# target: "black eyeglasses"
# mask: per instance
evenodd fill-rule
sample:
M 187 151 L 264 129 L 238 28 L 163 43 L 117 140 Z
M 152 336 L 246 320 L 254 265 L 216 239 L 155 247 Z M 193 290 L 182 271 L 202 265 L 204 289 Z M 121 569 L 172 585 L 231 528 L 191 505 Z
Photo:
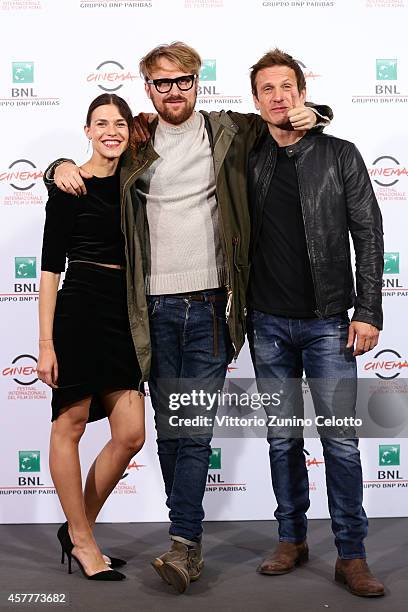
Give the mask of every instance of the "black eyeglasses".
M 180 91 L 187 91 L 191 89 L 197 76 L 195 73 L 191 75 L 185 75 L 172 79 L 167 78 L 155 79 L 146 79 L 146 84 L 153 84 L 158 92 L 164 94 L 170 92 L 175 83 Z

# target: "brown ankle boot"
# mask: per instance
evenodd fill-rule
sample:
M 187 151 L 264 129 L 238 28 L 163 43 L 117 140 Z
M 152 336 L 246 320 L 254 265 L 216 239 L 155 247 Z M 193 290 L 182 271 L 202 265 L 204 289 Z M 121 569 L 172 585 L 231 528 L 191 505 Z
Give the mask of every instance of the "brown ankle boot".
M 355 559 L 342 559 L 338 558 L 336 562 L 335 571 L 335 580 L 347 586 L 352 594 L 363 597 L 378 597 L 385 595 L 384 585 L 376 578 L 372 574 L 365 560 L 361 558 Z
M 285 574 L 293 570 L 295 567 L 305 563 L 308 561 L 308 550 L 307 541 L 299 543 L 279 542 L 279 543 L 275 551 L 264 559 L 257 569 L 258 573 L 269 575 L 280 575 Z
M 202 550 L 201 543 L 193 543 L 190 545 L 174 540 L 169 551 L 157 558 L 153 560 L 151 564 L 163 580 L 168 584 L 173 586 L 177 592 L 182 593 L 187 589 L 190 583 L 199 579 L 204 563 L 202 555 Z

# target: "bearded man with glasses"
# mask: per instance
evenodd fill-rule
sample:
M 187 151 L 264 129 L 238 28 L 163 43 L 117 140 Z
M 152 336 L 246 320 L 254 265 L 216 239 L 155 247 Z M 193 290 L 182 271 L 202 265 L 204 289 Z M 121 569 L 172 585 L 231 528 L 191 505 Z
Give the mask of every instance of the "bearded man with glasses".
M 248 155 L 259 133 L 266 129 L 260 115 L 225 112 L 195 112 L 201 58 L 195 50 L 181 42 L 154 48 L 140 61 L 140 71 L 145 81 L 145 90 L 159 115 L 150 126 L 151 138 L 138 150 L 138 170 L 129 174 L 125 163 L 121 170 L 121 183 L 123 191 L 131 185 L 129 197 L 122 202 L 122 218 L 128 248 L 142 259 L 149 317 L 147 322 L 145 305 L 141 303 L 140 279 L 133 275 L 138 302 L 140 325 L 136 333 L 151 335 L 151 365 L 149 385 L 158 434 L 158 453 L 169 507 L 171 550 L 153 560 L 152 564 L 163 580 L 181 593 L 200 576 L 203 565 L 201 545 L 204 495 L 211 451 L 211 427 L 203 431 L 184 430 L 174 436 L 168 427 L 169 405 L 166 383 L 183 386 L 183 390 L 204 389 L 207 394 L 222 388 L 229 362 L 238 355 L 245 338 L 246 296 L 249 268 L 248 259 L 250 232 L 246 174 Z M 83 193 L 82 171 L 71 164 L 63 163 L 55 169 L 55 185 L 72 193 Z M 302 106 L 289 111 L 293 129 L 309 129 L 315 125 L 317 112 Z M 47 181 L 58 163 L 65 160 L 58 160 L 46 172 Z M 326 107 L 316 107 L 324 116 L 332 112 Z M 183 408 L 187 416 L 192 406 Z

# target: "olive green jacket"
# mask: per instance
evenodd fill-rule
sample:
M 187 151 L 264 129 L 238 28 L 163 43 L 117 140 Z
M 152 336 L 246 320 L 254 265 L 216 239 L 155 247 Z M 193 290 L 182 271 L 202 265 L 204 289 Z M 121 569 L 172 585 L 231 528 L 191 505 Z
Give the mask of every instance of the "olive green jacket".
M 246 298 L 249 270 L 249 260 L 250 222 L 247 195 L 246 173 L 247 157 L 259 133 L 264 127 L 264 123 L 258 115 L 221 112 L 203 113 L 213 153 L 221 239 L 228 271 L 228 302 L 226 316 L 236 358 L 244 342 L 245 336 Z M 145 293 L 145 278 L 150 269 L 150 245 L 146 209 L 136 190 L 137 180 L 158 157 L 150 141 L 139 149 L 136 160 L 126 153 L 121 170 L 121 197 L 122 227 L 126 242 L 127 272 L 127 300 L 130 325 L 143 380 L 147 380 L 149 373 L 151 354 L 147 305 Z M 152 127 L 153 135 L 158 121 Z

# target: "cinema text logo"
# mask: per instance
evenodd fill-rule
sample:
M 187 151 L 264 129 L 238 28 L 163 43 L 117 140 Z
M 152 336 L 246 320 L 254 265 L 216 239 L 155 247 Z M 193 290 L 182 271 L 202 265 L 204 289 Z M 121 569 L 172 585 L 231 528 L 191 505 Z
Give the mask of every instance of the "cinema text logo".
M 27 191 L 33 188 L 43 176 L 43 172 L 37 168 L 32 161 L 25 159 L 18 159 L 11 163 L 6 171 L 0 173 L 0 184 L 7 184 L 15 190 L 18 191 Z
M 33 10 L 42 10 L 42 2 L 39 0 L 0 0 L 0 10 L 14 12 L 14 11 Z
M 49 96 L 43 96 L 38 94 L 34 86 L 34 62 L 30 61 L 13 61 L 11 64 L 11 81 L 13 85 L 8 96 L 0 99 L 0 107 L 12 108 L 19 107 L 27 107 L 60 106 L 60 98 Z
M 27 353 L 18 355 L 13 359 L 9 365 L 4 368 L 1 372 L 4 381 L 10 381 L 11 388 L 8 392 L 7 399 L 11 401 L 16 400 L 47 400 L 46 390 L 46 386 L 38 380 L 37 371 L 37 358 L 31 354 Z
M 12 361 L 10 365 L 2 370 L 2 375 L 6 377 L 11 377 L 14 382 L 19 385 L 27 386 L 35 384 L 38 380 L 37 373 L 37 359 L 33 356 L 29 354 L 24 354 L 16 356 Z
M 147 8 L 153 8 L 153 0 L 80 0 L 79 4 L 80 8 L 85 9 L 124 9 Z
M 376 84 L 372 93 L 368 95 L 356 95 L 352 96 L 352 103 L 367 104 L 372 104 L 379 103 L 384 104 L 391 103 L 404 104 L 408 103 L 408 94 L 401 93 L 398 83 L 398 58 L 382 59 L 376 59 L 375 66 L 375 70 Z
M 408 286 L 404 288 L 404 284 L 401 280 L 400 273 L 400 256 L 399 252 L 384 252 L 384 274 L 382 282 L 382 288 L 383 296 L 392 297 L 408 297 Z
M 133 495 L 137 493 L 137 489 L 135 484 L 132 484 L 133 477 L 131 476 L 135 473 L 133 471 L 134 469 L 136 474 L 140 469 L 147 467 L 145 464 L 138 464 L 134 458 L 133 460 L 128 466 L 125 472 L 117 485 L 112 493 L 119 495 Z
M 199 77 L 199 84 L 197 94 L 197 104 L 210 104 L 221 105 L 242 104 L 242 96 L 230 95 L 225 94 L 219 91 L 216 83 L 217 79 L 217 59 L 203 59 Z
M 309 470 L 314 467 L 319 468 L 320 465 L 324 465 L 324 460 L 322 459 L 319 460 L 315 457 L 311 457 L 311 456 L 310 452 L 305 449 L 304 448 L 305 460 L 307 471 L 311 471 Z
M 222 469 L 222 448 L 212 448 L 211 454 L 209 460 L 209 472 L 207 476 L 206 492 L 225 493 L 233 493 L 244 492 L 247 490 L 246 483 L 241 483 L 231 482 L 231 478 L 227 480 Z
M 393 380 L 402 374 L 405 379 L 408 375 L 408 361 L 401 356 L 398 352 L 392 349 L 382 349 L 373 356 L 370 360 L 365 363 L 363 368 L 364 372 L 373 372 L 375 376 L 382 380 Z
M 312 472 L 315 472 L 315 469 L 320 469 L 320 466 L 324 465 L 324 459 L 318 459 L 314 456 L 312 457 L 310 453 L 307 449 L 303 449 L 305 456 L 305 460 L 306 468 L 309 473 L 308 475 L 309 487 L 309 492 L 316 492 L 318 489 L 316 481 L 311 479 L 312 475 Z
M 319 78 L 323 75 L 315 73 L 302 62 L 300 60 L 296 60 L 302 69 L 305 79 L 311 79 L 313 80 L 317 78 Z
M 131 82 L 139 78 L 138 76 L 125 69 L 121 63 L 114 60 L 105 60 L 96 67 L 95 71 L 90 73 L 86 78 L 87 83 L 95 83 L 102 90 L 110 93 L 115 92 L 122 88 L 126 83 Z
M 388 155 L 384 155 L 375 159 L 368 171 L 370 176 L 377 187 L 376 190 L 376 196 L 379 201 L 407 201 L 407 195 L 405 191 L 401 191 L 397 189 L 397 185 L 402 177 L 403 180 L 408 174 L 408 168 L 402 165 L 395 157 Z
M 37 185 L 42 186 L 42 182 L 43 172 L 36 167 L 35 163 L 28 159 L 22 158 L 14 161 L 9 165 L 7 169 L 0 171 L 0 190 L 7 192 L 1 197 L 0 204 L 12 206 L 19 205 L 43 205 L 44 199 L 42 195 L 35 193 Z

